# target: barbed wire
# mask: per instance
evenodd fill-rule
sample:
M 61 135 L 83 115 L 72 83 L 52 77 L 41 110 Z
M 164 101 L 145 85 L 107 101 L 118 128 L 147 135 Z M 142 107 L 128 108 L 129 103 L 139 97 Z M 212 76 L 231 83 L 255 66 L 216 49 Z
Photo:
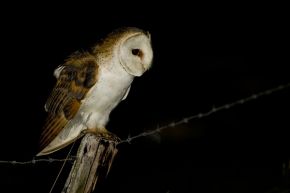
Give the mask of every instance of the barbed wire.
M 237 100 L 231 103 L 228 103 L 218 107 L 213 106 L 212 109 L 211 109 L 204 113 L 200 113 L 190 116 L 181 119 L 181 120 L 173 122 L 170 123 L 162 126 L 157 126 L 156 130 L 152 130 L 146 131 L 134 136 L 130 136 L 126 139 L 120 141 L 118 144 L 127 143 L 131 144 L 132 140 L 134 140 L 143 137 L 153 135 L 159 133 L 163 130 L 184 124 L 185 124 L 195 119 L 200 119 L 211 115 L 220 111 L 229 109 L 238 105 L 241 105 L 246 103 L 257 99 L 263 96 L 269 95 L 278 91 L 280 91 L 290 87 L 290 83 L 280 85 L 274 88 L 269 89 L 252 95 L 248 97 Z
M 252 95 L 248 97 L 237 100 L 231 103 L 228 103 L 218 107 L 214 107 L 206 112 L 197 114 L 183 118 L 178 121 L 172 122 L 168 124 L 161 126 L 157 126 L 156 130 L 152 130 L 146 131 L 134 136 L 130 136 L 126 139 L 121 140 L 117 144 L 117 145 L 125 143 L 127 143 L 131 144 L 132 141 L 139 138 L 152 135 L 159 133 L 163 130 L 184 124 L 185 124 L 195 119 L 200 119 L 211 115 L 215 113 L 235 107 L 235 106 L 244 104 L 251 101 L 256 100 L 261 97 L 264 96 L 272 94 L 279 91 L 284 90 L 289 87 L 290 87 L 290 83 L 286 84 L 277 86 L 277 87 L 260 92 Z M 55 162 L 74 161 L 76 157 L 70 157 L 66 159 L 57 159 L 53 158 L 41 159 L 37 159 L 33 158 L 32 160 L 28 161 L 1 161 L 0 159 L 0 164 L 10 164 L 15 165 L 34 164 L 42 162 L 48 162 L 50 163 Z M 104 139 L 102 140 L 106 140 L 108 139 Z
M 56 162 L 73 161 L 75 160 L 75 157 L 70 157 L 66 159 L 59 159 L 51 158 L 43 159 L 45 158 L 37 159 L 33 158 L 32 160 L 26 161 L 4 161 L 0 160 L 0 164 L 4 164 L 21 165 L 30 164 L 34 164 L 42 162 L 47 162 L 51 163 Z

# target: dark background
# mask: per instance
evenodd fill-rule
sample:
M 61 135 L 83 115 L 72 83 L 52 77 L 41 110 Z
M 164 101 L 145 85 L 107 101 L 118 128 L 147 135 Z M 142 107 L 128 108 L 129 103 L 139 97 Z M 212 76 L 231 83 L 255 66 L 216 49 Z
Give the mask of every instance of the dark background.
M 114 29 L 123 26 L 134 26 L 147 30 L 151 33 L 154 52 L 154 60 L 152 69 L 141 77 L 135 79 L 128 98 L 112 112 L 108 128 L 123 139 L 174 121 L 209 110 L 214 106 L 220 106 L 265 90 L 290 82 L 288 67 L 289 63 L 289 34 L 287 12 L 274 6 L 230 5 L 171 5 L 170 9 L 165 5 L 161 8 L 154 8 L 155 4 L 147 4 L 148 8 L 144 6 L 145 2 L 135 2 L 132 8 L 125 10 L 113 3 L 109 6 L 98 4 L 75 4 L 74 8 L 46 4 L 40 5 L 17 4 L 1 7 L 8 12 L 1 15 L 1 109 L 0 160 L 10 160 L 25 161 L 30 160 L 36 155 L 39 134 L 46 115 L 43 106 L 55 82 L 53 71 L 68 55 L 77 50 L 85 50 Z M 155 193 L 220 192 L 226 193 L 241 192 L 281 192 L 289 190 L 289 176 L 290 146 L 289 135 L 290 89 L 286 89 L 239 106 L 175 127 L 164 130 L 158 135 L 138 139 L 129 144 L 122 144 L 108 177 L 98 188 L 99 192 Z M 61 163 L 39 163 L 27 165 L 0 164 L 0 176 L 1 192 L 48 192 L 61 166 Z M 55 193 L 61 190 L 71 164 L 69 163 L 57 184 Z M 49 156 L 53 158 L 65 158 L 68 148 Z

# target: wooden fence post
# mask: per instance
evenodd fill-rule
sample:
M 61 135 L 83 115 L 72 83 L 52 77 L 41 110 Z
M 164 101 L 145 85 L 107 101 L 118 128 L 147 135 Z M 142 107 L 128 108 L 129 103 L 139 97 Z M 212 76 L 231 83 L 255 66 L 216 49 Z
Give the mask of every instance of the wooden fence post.
M 106 140 L 95 135 L 91 133 L 87 133 L 83 138 L 80 145 L 78 149 L 76 160 L 75 160 L 62 192 L 63 193 L 91 193 L 94 189 L 99 177 L 105 175 L 107 175 L 110 169 L 113 160 L 117 152 L 116 146 L 119 141 Z

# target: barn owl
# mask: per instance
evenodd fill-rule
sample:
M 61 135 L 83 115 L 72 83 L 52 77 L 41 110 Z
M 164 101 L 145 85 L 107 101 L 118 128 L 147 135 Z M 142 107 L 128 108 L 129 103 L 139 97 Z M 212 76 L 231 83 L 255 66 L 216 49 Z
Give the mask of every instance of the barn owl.
M 112 32 L 93 47 L 89 52 L 77 53 L 72 55 L 60 66 L 54 71 L 54 75 L 57 79 L 56 84 L 51 93 L 45 105 L 45 109 L 48 113 L 40 139 L 41 150 L 37 155 L 46 155 L 61 149 L 76 140 L 84 130 L 104 136 L 110 136 L 110 132 L 105 128 L 108 121 L 110 113 L 120 102 L 126 98 L 130 90 L 130 86 L 134 78 L 140 76 L 151 67 L 153 56 L 150 33 L 137 28 L 121 28 Z

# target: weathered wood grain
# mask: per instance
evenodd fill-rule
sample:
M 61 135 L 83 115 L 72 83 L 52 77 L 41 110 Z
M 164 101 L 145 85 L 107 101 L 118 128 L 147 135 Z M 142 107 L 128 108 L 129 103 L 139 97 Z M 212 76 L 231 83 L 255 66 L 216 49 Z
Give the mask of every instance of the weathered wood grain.
M 118 143 L 118 140 L 106 140 L 88 132 L 83 138 L 80 145 L 77 153 L 77 157 L 73 165 L 64 187 L 61 193 L 90 193 L 94 190 L 99 178 L 107 175 L 110 169 L 113 160 L 117 152 L 116 144 Z

